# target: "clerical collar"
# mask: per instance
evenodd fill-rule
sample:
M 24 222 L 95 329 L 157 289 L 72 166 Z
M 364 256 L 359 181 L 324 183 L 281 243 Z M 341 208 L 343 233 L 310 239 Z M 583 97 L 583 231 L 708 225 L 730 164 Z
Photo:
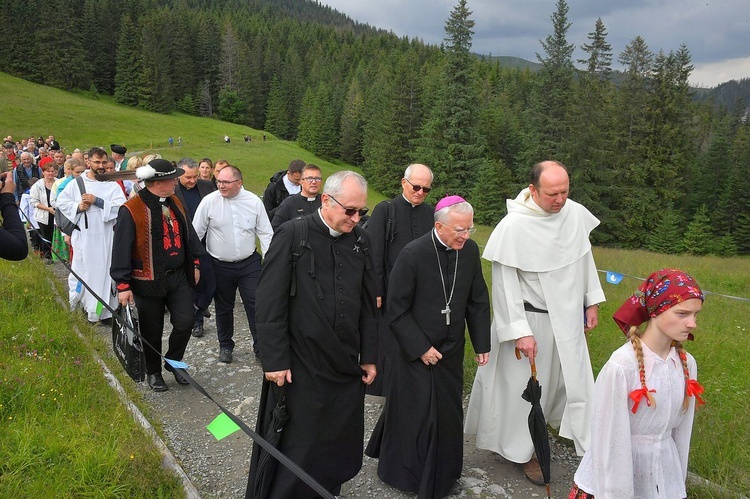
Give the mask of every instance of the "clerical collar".
M 332 237 L 338 237 L 342 235 L 344 233 L 335 230 L 326 222 L 322 214 L 322 208 L 318 208 L 318 216 L 319 214 L 321 220 L 325 226 L 329 229 L 329 232 Z
M 162 203 L 164 203 L 165 202 L 167 198 L 165 197 L 159 197 L 159 201 Z
M 452 250 L 452 248 L 451 248 L 441 240 L 439 235 L 436 229 L 434 228 L 433 227 L 433 232 L 437 241 L 442 245 L 444 249 L 448 250 Z
M 302 196 L 305 197 L 306 201 L 310 202 L 314 202 L 317 198 L 317 196 L 309 197 Z
M 408 199 L 406 197 L 402 192 L 402 196 L 406 202 L 410 204 L 412 207 L 413 208 L 417 206 L 417 205 L 413 203 Z

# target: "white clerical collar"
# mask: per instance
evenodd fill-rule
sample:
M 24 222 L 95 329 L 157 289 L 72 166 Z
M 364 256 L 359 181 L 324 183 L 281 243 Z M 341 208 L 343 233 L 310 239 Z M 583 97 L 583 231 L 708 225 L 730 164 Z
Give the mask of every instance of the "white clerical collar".
M 402 191 L 402 196 L 407 203 L 409 203 L 412 207 L 413 208 L 417 206 L 417 205 L 413 203 L 408 199 L 406 197 Z
M 453 248 L 449 248 L 447 244 L 446 244 L 441 240 L 436 228 L 433 228 L 433 232 L 437 240 L 444 248 L 448 249 L 452 249 Z
M 338 237 L 342 235 L 344 233 L 335 230 L 328 224 L 327 223 L 324 218 L 322 212 L 322 208 L 318 208 L 318 213 L 321 219 L 321 220 L 324 224 L 329 230 L 330 235 L 333 237 Z
M 291 181 L 288 177 L 288 175 L 284 175 L 283 180 L 283 181 L 288 193 L 291 195 L 296 194 L 301 192 L 301 186 Z

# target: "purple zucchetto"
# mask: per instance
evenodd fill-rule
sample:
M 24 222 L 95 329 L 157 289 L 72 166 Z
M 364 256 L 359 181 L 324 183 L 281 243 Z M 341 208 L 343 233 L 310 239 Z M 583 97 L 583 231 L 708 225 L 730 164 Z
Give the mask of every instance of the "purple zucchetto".
M 466 200 L 460 196 L 456 195 L 451 195 L 443 198 L 438 202 L 435 208 L 436 212 L 440 210 L 459 203 L 466 202 Z

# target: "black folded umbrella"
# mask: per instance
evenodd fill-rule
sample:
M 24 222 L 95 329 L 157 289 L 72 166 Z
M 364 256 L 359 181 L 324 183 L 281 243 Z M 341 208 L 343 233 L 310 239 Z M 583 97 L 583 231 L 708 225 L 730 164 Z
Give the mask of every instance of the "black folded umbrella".
M 547 497 L 550 497 L 551 454 L 547 427 L 545 417 L 540 404 L 542 389 L 537 379 L 536 364 L 532 362 L 531 367 L 531 377 L 528 382 L 526 388 L 521 395 L 523 399 L 531 403 L 532 407 L 528 417 L 528 422 L 530 434 L 536 454 L 543 476 L 546 487 Z
M 267 431 L 264 437 L 268 442 L 277 447 L 281 439 L 284 426 L 291 416 L 286 406 L 286 386 L 278 388 L 277 398 L 277 402 L 270 414 Z M 279 461 L 271 456 L 269 452 L 259 447 L 260 451 L 254 486 L 255 498 L 263 498 L 268 496 L 269 488 Z M 266 381 L 262 390 L 267 390 L 271 387 L 276 388 L 274 384 Z

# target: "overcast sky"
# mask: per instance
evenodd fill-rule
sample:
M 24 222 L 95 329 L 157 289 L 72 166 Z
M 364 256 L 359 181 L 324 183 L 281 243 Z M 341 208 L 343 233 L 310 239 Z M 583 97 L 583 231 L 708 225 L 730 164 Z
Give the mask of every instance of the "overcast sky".
M 750 77 L 750 0 L 569 0 L 568 20 L 572 25 L 567 34 L 567 40 L 575 45 L 574 60 L 586 58 L 580 46 L 588 42 L 587 35 L 594 30 L 596 19 L 601 17 L 608 32 L 607 39 L 613 49 L 613 63 L 617 66 L 617 57 L 632 39 L 640 35 L 653 53 L 675 51 L 684 43 L 689 49 L 695 68 L 690 79 L 693 85 L 710 87 L 729 80 Z M 556 6 L 556 0 L 467 0 L 475 23 L 472 51 L 485 54 L 514 56 L 536 62 L 536 53 L 542 51 L 540 41 L 553 32 L 551 18 Z M 445 36 L 444 23 L 459 0 L 317 0 L 360 22 L 391 31 L 398 35 L 421 39 L 427 43 L 440 44 Z

